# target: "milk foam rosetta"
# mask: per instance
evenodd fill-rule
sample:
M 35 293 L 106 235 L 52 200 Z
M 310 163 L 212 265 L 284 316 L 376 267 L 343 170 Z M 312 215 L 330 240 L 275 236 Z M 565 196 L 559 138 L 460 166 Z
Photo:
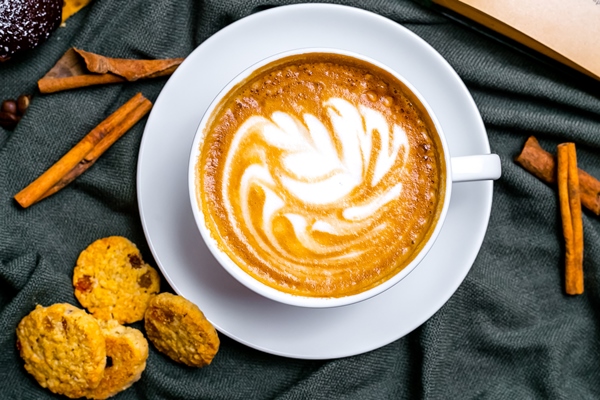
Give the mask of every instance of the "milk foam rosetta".
M 262 282 L 284 292 L 315 297 L 340 297 L 364 291 L 388 279 L 404 267 L 422 246 L 438 216 L 444 184 L 441 148 L 432 125 L 400 82 L 387 73 L 363 62 L 345 56 L 315 54 L 300 56 L 266 67 L 230 92 L 217 108 L 206 130 L 198 165 L 198 195 L 209 231 L 220 247 L 242 268 Z

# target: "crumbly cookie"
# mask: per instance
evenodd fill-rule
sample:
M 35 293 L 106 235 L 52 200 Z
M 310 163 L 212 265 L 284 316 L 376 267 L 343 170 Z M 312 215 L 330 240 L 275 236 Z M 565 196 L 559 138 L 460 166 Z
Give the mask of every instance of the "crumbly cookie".
M 104 376 L 97 387 L 86 392 L 85 396 L 90 399 L 106 399 L 126 389 L 141 378 L 141 374 L 145 369 L 148 356 L 148 343 L 141 332 L 134 328 L 122 326 L 115 320 L 108 321 L 100 321 L 100 325 L 106 341 L 106 353 L 107 361 Z
M 112 236 L 97 240 L 88 246 L 80 255 L 74 270 L 73 283 L 75 290 L 75 295 L 81 304 L 98 319 L 105 320 L 115 319 L 120 323 L 132 323 L 142 319 L 151 296 L 159 291 L 160 285 L 160 279 L 156 270 L 143 261 L 139 250 L 133 243 L 124 237 Z
M 167 293 L 162 293 L 152 298 L 145 315 L 145 327 L 147 335 L 150 340 L 157 349 L 174 360 L 190 366 L 200 367 L 210 364 L 219 348 L 220 341 L 215 329 L 196 305 L 182 297 Z
M 105 340 L 97 320 L 83 310 L 69 304 L 59 303 L 46 307 L 38 306 L 28 315 L 22 319 L 17 328 L 17 347 L 25 363 L 25 368 L 38 382 L 41 386 L 55 393 L 65 395 L 72 398 L 78 398 L 84 395 L 89 388 L 98 386 L 103 376 L 106 362 L 106 353 Z

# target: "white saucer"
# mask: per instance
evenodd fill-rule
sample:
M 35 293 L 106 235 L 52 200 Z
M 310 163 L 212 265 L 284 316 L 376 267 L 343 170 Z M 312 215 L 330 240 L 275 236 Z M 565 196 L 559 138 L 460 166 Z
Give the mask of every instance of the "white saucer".
M 249 346 L 270 353 L 294 358 L 323 359 L 351 356 L 378 348 L 406 335 L 431 317 L 451 296 L 466 276 L 479 250 L 486 231 L 492 202 L 492 181 L 455 184 L 446 222 L 436 243 L 422 263 L 397 285 L 380 295 L 358 304 L 332 309 L 308 309 L 280 304 L 261 297 L 240 284 L 219 265 L 204 244 L 195 224 L 189 201 L 187 182 L 187 165 L 193 136 L 204 111 L 217 93 L 232 78 L 248 66 L 272 54 L 299 47 L 335 47 L 361 53 L 387 64 L 411 81 L 429 102 L 445 131 L 452 156 L 489 153 L 488 139 L 478 110 L 460 78 L 441 56 L 423 40 L 397 23 L 372 13 L 350 7 L 318 4 L 304 4 L 276 8 L 258 13 L 236 22 L 217 33 L 193 51 L 169 80 L 155 103 L 146 126 L 140 149 L 137 176 L 138 202 L 145 234 L 156 262 L 175 291 L 198 305 L 221 333 Z

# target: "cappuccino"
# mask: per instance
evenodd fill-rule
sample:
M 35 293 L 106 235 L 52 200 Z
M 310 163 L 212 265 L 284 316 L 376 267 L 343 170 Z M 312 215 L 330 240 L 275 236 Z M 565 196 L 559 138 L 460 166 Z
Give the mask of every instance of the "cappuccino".
M 413 260 L 431 236 L 444 204 L 446 174 L 443 147 L 432 120 L 416 96 L 392 74 L 370 63 L 350 56 L 328 53 L 308 53 L 285 57 L 260 68 L 230 90 L 214 108 L 204 129 L 196 170 L 196 198 L 207 228 L 219 249 L 239 267 L 257 280 L 281 292 L 310 297 L 342 297 L 364 292 L 391 278 Z

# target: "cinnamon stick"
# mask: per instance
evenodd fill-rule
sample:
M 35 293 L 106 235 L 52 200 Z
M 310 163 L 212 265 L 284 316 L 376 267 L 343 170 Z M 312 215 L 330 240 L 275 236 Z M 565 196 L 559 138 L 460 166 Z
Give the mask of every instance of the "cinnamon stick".
M 111 74 L 106 74 L 102 75 L 86 75 L 65 77 L 49 78 L 45 77 L 38 81 L 38 87 L 41 93 L 46 94 L 72 89 L 80 88 L 97 85 L 114 83 L 125 82 L 125 79 Z
M 113 143 L 149 111 L 151 104 L 142 94 L 138 93 L 93 129 L 78 143 L 39 177 L 13 197 L 24 209 L 61 189 L 82 173 Z
M 556 164 L 556 160 L 554 156 L 542 148 L 536 138 L 531 136 L 526 142 L 522 151 L 514 160 L 539 179 L 549 184 L 555 184 L 557 179 Z M 580 198 L 583 206 L 597 215 L 600 215 L 600 181 L 579 168 L 578 175 L 580 191 Z
M 184 58 L 146 60 L 130 59 L 120 59 L 107 57 L 75 48 L 73 50 L 81 56 L 85 63 L 87 70 L 92 73 L 101 74 L 111 73 L 124 78 L 128 81 L 135 81 L 141 79 L 158 77 L 170 74 L 181 64 Z
M 145 100 L 140 104 L 130 113 L 111 131 L 92 148 L 78 164 L 74 167 L 36 201 L 37 202 L 59 191 L 92 166 L 103 153 L 132 127 L 144 116 L 150 111 L 152 104 L 149 100 Z
M 38 86 L 41 93 L 49 93 L 95 85 L 148 79 L 172 74 L 181 63 L 183 58 L 148 60 L 111 58 L 71 47 L 58 61 L 48 73 L 38 81 Z
M 565 289 L 567 294 L 574 295 L 583 293 L 584 289 L 583 266 L 583 232 L 579 186 L 575 144 L 573 143 L 565 143 L 558 146 L 557 159 L 558 160 L 557 175 L 561 219 L 565 241 Z

